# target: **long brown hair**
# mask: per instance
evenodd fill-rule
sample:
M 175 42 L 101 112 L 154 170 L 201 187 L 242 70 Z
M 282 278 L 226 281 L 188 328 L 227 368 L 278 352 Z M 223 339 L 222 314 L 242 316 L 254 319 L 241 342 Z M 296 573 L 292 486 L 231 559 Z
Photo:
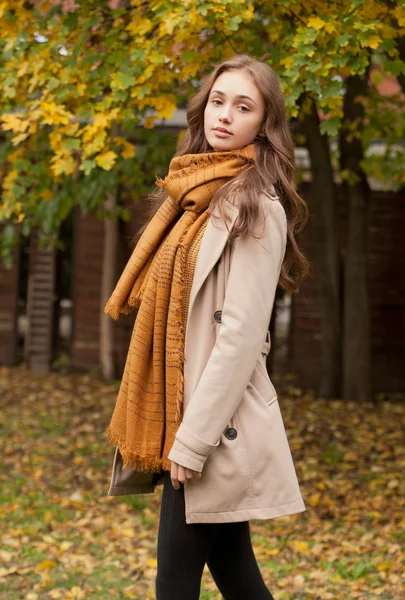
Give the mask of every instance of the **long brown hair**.
M 246 73 L 262 94 L 265 104 L 265 116 L 261 133 L 254 140 L 256 157 L 255 162 L 219 189 L 213 197 L 208 210 L 210 215 L 218 204 L 218 214 L 225 220 L 224 203 L 226 199 L 238 195 L 239 216 L 229 236 L 230 242 L 239 236 L 247 235 L 259 213 L 261 205 L 260 194 L 273 185 L 286 214 L 287 220 L 287 245 L 279 281 L 280 287 L 289 292 L 297 292 L 300 281 L 308 271 L 308 262 L 298 246 L 295 236 L 304 226 L 308 218 L 308 207 L 295 188 L 294 146 L 287 119 L 284 100 L 276 73 L 270 66 L 246 54 L 235 56 L 217 65 L 211 74 L 204 79 L 200 88 L 188 101 L 187 112 L 188 128 L 178 141 L 176 156 L 187 154 L 205 153 L 213 151 L 206 138 L 204 131 L 204 112 L 212 86 L 219 75 L 229 70 L 240 70 Z M 150 219 L 168 196 L 164 189 L 157 187 L 149 196 L 150 205 L 146 224 L 137 232 L 136 240 L 140 237 Z

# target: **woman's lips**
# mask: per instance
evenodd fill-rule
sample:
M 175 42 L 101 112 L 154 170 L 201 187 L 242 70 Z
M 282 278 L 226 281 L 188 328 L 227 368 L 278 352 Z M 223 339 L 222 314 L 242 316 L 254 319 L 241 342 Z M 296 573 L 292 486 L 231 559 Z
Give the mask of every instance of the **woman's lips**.
M 232 134 L 227 132 L 216 129 L 214 129 L 214 134 L 218 137 L 222 138 L 226 137 L 230 137 Z

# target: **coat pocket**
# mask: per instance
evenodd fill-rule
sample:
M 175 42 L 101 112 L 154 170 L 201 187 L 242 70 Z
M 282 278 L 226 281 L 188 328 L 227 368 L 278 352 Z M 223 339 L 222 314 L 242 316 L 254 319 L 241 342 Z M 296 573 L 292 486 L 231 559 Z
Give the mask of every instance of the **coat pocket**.
M 265 357 L 261 356 L 258 361 L 250 382 L 255 389 L 258 394 L 262 397 L 263 401 L 267 406 L 271 406 L 278 399 L 278 395 L 276 390 L 268 374 L 265 361 Z
M 278 398 L 273 387 L 272 393 L 268 394 L 263 393 L 263 392 L 259 387 L 259 386 L 254 385 L 251 380 L 248 385 L 248 388 L 250 385 L 251 390 L 262 402 L 267 408 L 272 407 L 272 405 L 276 403 L 278 399 Z

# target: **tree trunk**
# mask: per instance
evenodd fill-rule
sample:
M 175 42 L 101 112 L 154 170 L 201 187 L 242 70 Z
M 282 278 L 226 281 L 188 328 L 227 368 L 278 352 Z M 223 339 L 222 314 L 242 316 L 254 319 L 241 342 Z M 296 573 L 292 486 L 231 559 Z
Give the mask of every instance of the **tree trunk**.
M 401 60 L 405 62 L 405 37 L 402 37 L 398 39 L 398 44 L 399 56 Z M 398 76 L 398 81 L 401 86 L 403 93 L 405 93 L 405 74 L 401 73 Z
M 114 322 L 109 315 L 105 314 L 104 309 L 105 305 L 109 298 L 116 282 L 116 261 L 118 237 L 118 223 L 105 217 L 104 224 L 104 236 L 102 270 L 101 295 L 100 320 L 100 360 L 103 377 L 108 381 L 113 381 L 115 374 L 114 347 Z M 108 194 L 107 198 L 104 205 L 106 211 L 114 212 L 117 205 L 117 200 L 115 194 Z
M 31 371 L 44 374 L 50 372 L 53 358 L 53 334 L 55 275 L 55 247 L 38 248 L 38 232 L 35 228 L 31 235 L 27 300 L 27 330 L 25 342 L 24 355 L 27 367 Z
M 322 398 L 339 397 L 341 393 L 341 338 L 339 254 L 336 225 L 336 189 L 334 184 L 328 136 L 320 133 L 320 121 L 315 103 L 312 102 L 310 112 L 299 126 L 306 138 L 306 143 L 310 157 L 312 174 L 310 211 L 315 241 L 315 256 L 320 305 L 321 309 L 321 357 L 322 362 L 318 393 Z
M 344 283 L 343 372 L 343 395 L 346 400 L 367 401 L 371 400 L 371 356 L 370 319 L 367 266 L 368 252 L 368 238 L 370 214 L 370 191 L 366 177 L 360 165 L 363 158 L 361 136 L 357 135 L 350 139 L 345 136 L 355 121 L 355 133 L 361 132 L 364 107 L 356 101 L 357 97 L 367 93 L 368 81 L 368 71 L 362 76 L 353 76 L 348 78 L 344 103 L 344 125 L 339 138 L 341 168 L 348 171 L 357 178 L 353 185 L 343 184 L 348 201 L 348 217 L 346 243 Z
M 18 330 L 17 326 L 18 314 L 18 303 L 20 283 L 21 262 L 20 255 L 21 249 L 19 245 L 12 249 L 12 268 L 6 268 L 0 256 L 0 365 L 8 365 L 13 366 L 18 363 L 17 353 L 18 347 Z M 0 224 L 0 232 L 3 230 L 4 226 Z

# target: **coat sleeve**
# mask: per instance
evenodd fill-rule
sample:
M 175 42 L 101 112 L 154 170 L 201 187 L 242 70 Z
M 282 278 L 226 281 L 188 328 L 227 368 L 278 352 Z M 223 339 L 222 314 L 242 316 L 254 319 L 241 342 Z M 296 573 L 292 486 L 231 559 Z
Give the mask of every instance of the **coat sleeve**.
M 215 344 L 198 384 L 188 403 L 168 458 L 185 467 L 201 472 L 208 456 L 220 442 L 221 435 L 238 407 L 256 364 L 269 326 L 275 295 L 286 247 L 287 225 L 284 209 L 278 200 L 270 200 L 264 193 L 263 198 L 266 208 L 265 219 L 259 219 L 254 228 L 255 235 L 261 235 L 261 239 L 257 239 L 251 234 L 235 241 L 222 312 L 221 323 Z

